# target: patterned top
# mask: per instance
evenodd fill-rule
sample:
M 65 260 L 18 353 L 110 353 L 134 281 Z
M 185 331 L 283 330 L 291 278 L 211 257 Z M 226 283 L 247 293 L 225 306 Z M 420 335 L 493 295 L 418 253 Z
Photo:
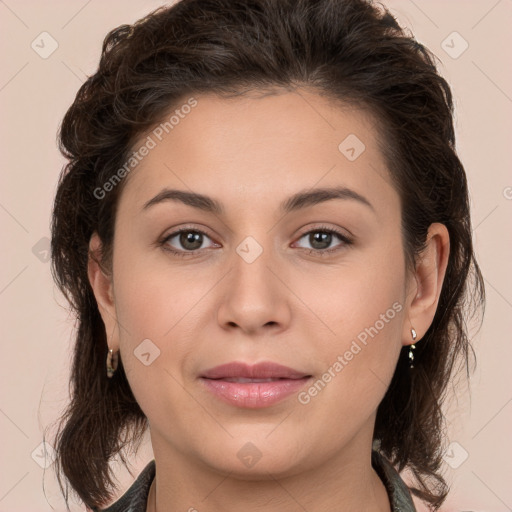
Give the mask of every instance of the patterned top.
M 387 490 L 392 512 L 417 512 L 409 490 L 405 483 L 390 462 L 377 451 L 372 449 L 372 465 L 375 470 L 383 482 Z M 127 491 L 114 503 L 105 509 L 92 508 L 93 512 L 146 512 L 148 495 L 150 487 L 156 473 L 155 460 L 152 460 L 143 470 L 135 481 Z

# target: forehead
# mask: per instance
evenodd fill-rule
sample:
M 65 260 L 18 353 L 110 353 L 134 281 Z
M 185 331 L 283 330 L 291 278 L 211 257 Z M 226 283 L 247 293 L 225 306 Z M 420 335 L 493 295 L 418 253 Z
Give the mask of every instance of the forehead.
M 126 204 L 141 208 L 146 201 L 165 187 L 179 188 L 221 198 L 223 202 L 238 203 L 288 196 L 300 189 L 316 186 L 346 186 L 368 192 L 376 198 L 391 182 L 379 145 L 379 135 L 375 119 L 369 113 L 305 90 L 293 92 L 286 91 L 268 95 L 254 94 L 232 98 L 223 98 L 213 94 L 196 95 L 177 104 L 164 116 L 163 121 L 144 134 L 134 146 L 134 150 L 144 145 L 151 147 L 140 160 L 128 176 L 120 201 L 120 210 Z

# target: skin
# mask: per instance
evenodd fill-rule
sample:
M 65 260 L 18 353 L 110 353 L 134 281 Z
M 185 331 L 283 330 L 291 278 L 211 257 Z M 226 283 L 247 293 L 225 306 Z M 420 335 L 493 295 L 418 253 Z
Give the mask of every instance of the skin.
M 377 143 L 376 125 L 369 114 L 353 110 L 304 89 L 263 96 L 223 99 L 211 94 L 196 96 L 198 105 L 150 152 L 130 175 L 121 195 L 115 225 L 113 276 L 103 272 L 92 257 L 89 263 L 89 277 L 114 351 L 119 350 L 132 391 L 148 419 L 157 472 L 147 509 L 163 511 L 262 511 L 391 511 L 386 489 L 371 465 L 371 446 L 377 408 L 392 378 L 402 346 L 411 344 L 411 325 L 416 329 L 419 342 L 434 318 L 450 249 L 447 230 L 441 223 L 430 226 L 427 246 L 414 271 L 407 272 L 401 234 L 400 201 Z M 207 391 L 197 377 L 203 370 L 232 361 L 251 363 L 274 361 L 320 378 L 366 327 L 372 326 L 397 302 L 402 308 L 322 390 L 305 405 L 294 395 L 265 409 L 241 409 L 225 403 Z M 282 215 L 278 205 L 297 191 L 344 185 L 368 199 L 372 207 L 352 199 L 335 199 Z M 225 213 L 217 216 L 175 201 L 166 201 L 141 212 L 143 205 L 166 187 L 203 193 L 222 203 Z M 202 229 L 208 233 L 195 256 L 175 257 L 156 242 L 182 227 Z M 335 236 L 322 246 L 306 233 L 324 226 L 354 235 L 349 246 Z M 350 134 L 356 134 L 367 148 L 355 161 L 349 161 L 337 147 Z M 248 235 L 254 238 L 264 251 L 249 264 L 235 250 Z M 133 352 L 147 338 L 159 349 L 161 354 L 146 367 Z M 236 455 L 248 441 L 262 453 L 259 461 L 249 469 Z M 174 250 L 188 251 L 177 236 L 165 243 Z M 308 254 L 309 248 L 339 248 L 329 255 Z M 96 255 L 102 241 L 94 233 L 89 247 Z

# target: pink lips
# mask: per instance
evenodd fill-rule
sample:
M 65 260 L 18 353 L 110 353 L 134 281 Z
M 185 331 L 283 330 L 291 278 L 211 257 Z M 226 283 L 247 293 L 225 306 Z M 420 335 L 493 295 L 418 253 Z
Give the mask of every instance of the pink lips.
M 200 376 L 207 389 L 224 401 L 236 406 L 246 408 L 260 408 L 269 406 L 283 399 L 300 390 L 311 377 L 311 375 L 271 362 L 264 362 L 253 365 L 236 362 L 232 362 L 207 370 Z

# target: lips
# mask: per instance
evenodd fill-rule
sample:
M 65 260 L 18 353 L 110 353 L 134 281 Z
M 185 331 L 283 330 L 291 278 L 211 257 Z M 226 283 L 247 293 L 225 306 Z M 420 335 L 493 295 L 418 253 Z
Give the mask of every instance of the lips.
M 310 376 L 306 373 L 275 363 L 269 362 L 264 362 L 253 365 L 249 365 L 241 362 L 232 362 L 212 368 L 204 372 L 200 377 L 211 379 L 221 379 L 233 382 L 257 382 L 258 380 L 262 382 L 283 379 L 300 379 Z M 245 380 L 232 380 L 230 379 L 247 379 Z
M 244 363 L 232 362 L 207 370 L 200 376 L 200 380 L 208 391 L 224 402 L 236 407 L 254 409 L 268 407 L 298 392 L 309 382 L 311 375 L 276 363 L 266 362 L 250 365 Z

